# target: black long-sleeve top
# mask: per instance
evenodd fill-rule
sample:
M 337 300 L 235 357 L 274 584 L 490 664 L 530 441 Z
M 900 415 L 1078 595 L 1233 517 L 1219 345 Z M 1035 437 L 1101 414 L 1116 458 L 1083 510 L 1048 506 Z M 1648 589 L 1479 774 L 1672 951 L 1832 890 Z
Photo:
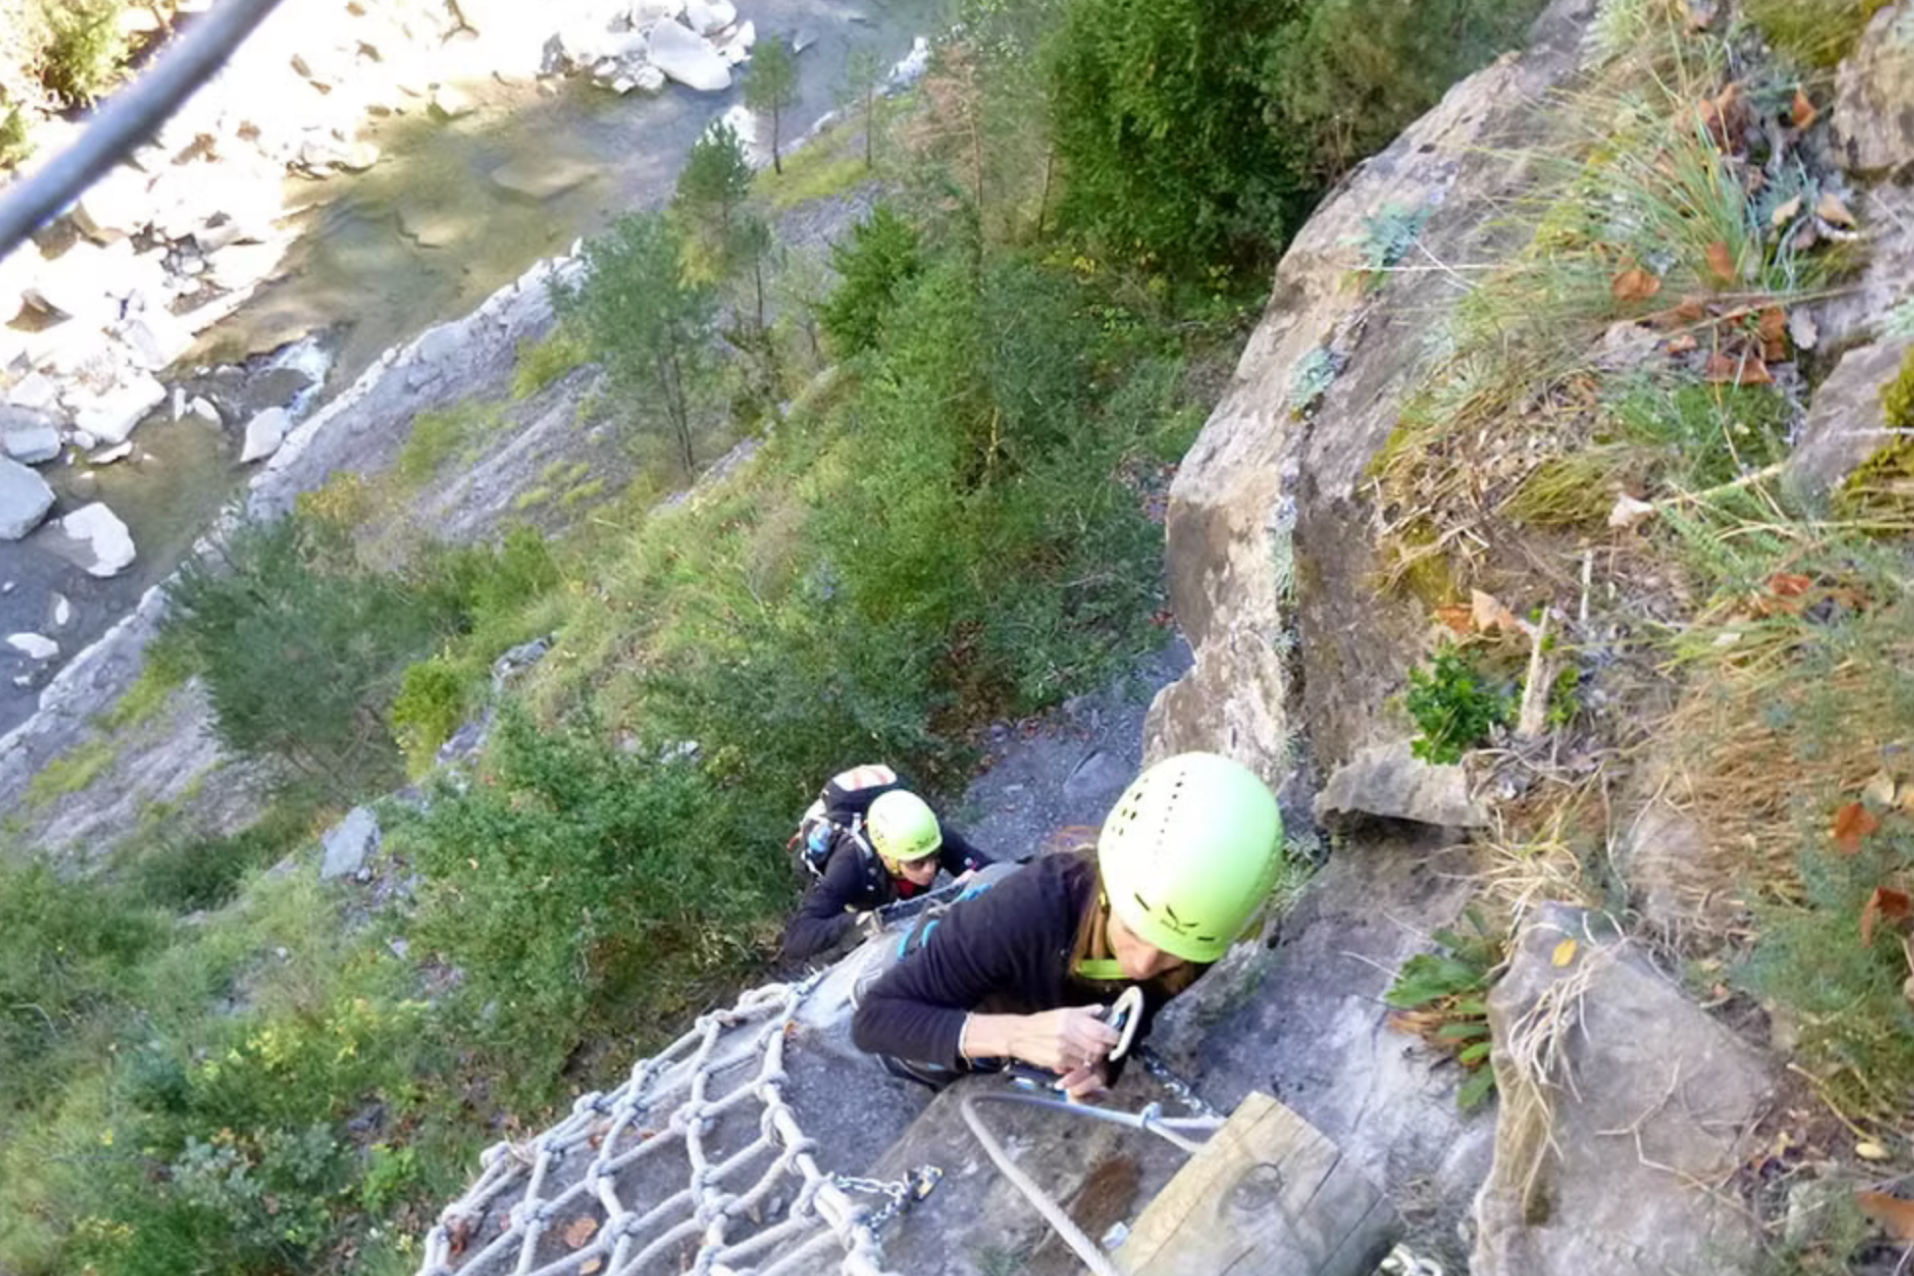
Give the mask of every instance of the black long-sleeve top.
M 856 914 L 924 891 L 909 881 L 892 877 L 873 852 L 866 854 L 846 830 L 836 831 L 822 876 L 810 887 L 785 932 L 783 957 L 796 961 L 826 950 L 841 940 L 854 923 Z M 940 869 L 954 878 L 994 862 L 956 830 L 942 825 L 942 843 L 937 854 Z
M 1078 855 L 1051 855 L 1032 862 L 980 895 L 950 907 L 921 948 L 880 977 L 866 993 L 853 1021 L 853 1042 L 868 1052 L 961 1069 L 960 1035 L 970 1012 L 1028 1014 L 1069 1006 L 1108 1004 L 1128 985 L 1123 981 L 1089 980 L 1071 970 L 1071 953 L 1085 911 L 1095 903 L 1096 877 L 1092 864 Z M 1137 1036 L 1145 1034 L 1168 995 L 1152 982 L 1144 984 L 1145 1005 Z

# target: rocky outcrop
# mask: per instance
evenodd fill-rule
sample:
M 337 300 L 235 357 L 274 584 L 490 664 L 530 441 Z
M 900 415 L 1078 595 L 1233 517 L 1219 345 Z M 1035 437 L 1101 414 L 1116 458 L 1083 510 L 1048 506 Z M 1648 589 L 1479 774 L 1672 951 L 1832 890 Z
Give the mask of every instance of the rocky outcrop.
M 1849 350 L 1816 391 L 1796 445 L 1788 460 L 1788 483 L 1798 497 L 1821 505 L 1870 457 L 1901 438 L 1887 428 L 1881 392 L 1895 381 L 1914 342 L 1914 337 L 1900 337 Z
M 20 540 L 37 526 L 54 504 L 54 495 L 51 489 L 37 473 L 14 460 L 0 455 L 0 541 Z
M 1677 1276 L 1724 1276 L 1747 1271 L 1755 1251 L 1757 1229 L 1738 1199 L 1719 1191 L 1744 1158 L 1742 1144 L 1767 1106 L 1774 1079 L 1760 1056 L 1699 1009 L 1639 952 L 1594 916 L 1559 904 L 1540 910 L 1519 937 L 1508 971 L 1489 996 L 1489 1017 L 1496 1044 L 1492 1057 L 1502 1101 L 1494 1167 L 1478 1202 L 1479 1235 L 1469 1270 L 1481 1276 L 1579 1276 L 1592 1272 L 1654 1272 Z
M 1837 154 L 1851 173 L 1890 181 L 1914 176 L 1914 7 L 1904 0 L 1875 12 L 1856 51 L 1838 67 L 1833 125 Z
M 1374 219 L 1406 209 L 1423 218 L 1420 241 L 1436 261 L 1486 261 L 1520 232 L 1481 215 L 1522 188 L 1528 177 L 1523 149 L 1543 126 L 1542 98 L 1577 67 L 1577 44 L 1588 0 L 1558 0 L 1539 18 L 1529 51 L 1502 60 L 1453 88 L 1438 106 L 1343 182 L 1297 234 L 1278 269 L 1265 317 L 1244 352 L 1231 385 L 1184 461 L 1172 488 L 1168 519 L 1168 568 L 1176 617 L 1196 652 L 1193 673 L 1160 696 L 1149 722 L 1151 757 L 1195 747 L 1224 749 L 1280 783 L 1297 771 L 1293 740 L 1305 733 L 1317 763 L 1331 770 L 1367 746 L 1392 744 L 1410 735 L 1388 704 L 1420 650 L 1426 623 L 1420 604 L 1380 595 L 1366 475 L 1430 358 L 1425 336 L 1461 294 L 1438 272 L 1400 272 L 1364 288 L 1363 231 Z

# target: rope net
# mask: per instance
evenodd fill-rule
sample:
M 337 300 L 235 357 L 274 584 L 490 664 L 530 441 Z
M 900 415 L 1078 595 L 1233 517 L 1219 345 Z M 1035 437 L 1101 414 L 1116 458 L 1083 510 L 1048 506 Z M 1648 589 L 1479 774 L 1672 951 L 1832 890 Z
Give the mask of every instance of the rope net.
M 732 1008 L 707 1014 L 662 1053 L 637 1063 L 618 1089 L 577 1098 L 570 1116 L 529 1142 L 495 1144 L 481 1156 L 482 1174 L 464 1196 L 447 1207 L 427 1238 L 421 1276 L 636 1276 L 640 1273 L 692 1273 L 696 1276 L 786 1276 L 835 1270 L 847 1276 L 886 1276 L 876 1232 L 922 1185 L 849 1179 L 822 1169 L 785 1096 L 785 1040 L 812 981 L 748 991 Z M 850 1192 L 875 1192 L 889 1199 L 875 1212 Z

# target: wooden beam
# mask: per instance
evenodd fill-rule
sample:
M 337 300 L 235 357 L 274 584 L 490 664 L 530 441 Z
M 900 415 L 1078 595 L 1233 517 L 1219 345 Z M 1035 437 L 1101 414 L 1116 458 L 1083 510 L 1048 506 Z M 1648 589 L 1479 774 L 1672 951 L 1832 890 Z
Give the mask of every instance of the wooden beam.
M 1143 1213 L 1115 1257 L 1119 1266 L 1132 1276 L 1371 1276 L 1401 1231 L 1399 1218 L 1387 1198 L 1347 1161 L 1332 1142 L 1270 1096 L 1253 1092 Z

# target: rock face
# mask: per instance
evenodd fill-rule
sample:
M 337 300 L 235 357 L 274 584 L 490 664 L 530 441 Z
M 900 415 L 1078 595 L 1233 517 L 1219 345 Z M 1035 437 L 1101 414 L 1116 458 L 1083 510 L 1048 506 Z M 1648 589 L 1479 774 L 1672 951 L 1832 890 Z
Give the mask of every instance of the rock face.
M 0 456 L 0 541 L 15 541 L 24 537 L 38 525 L 53 505 L 54 493 L 40 476 L 15 460 Z
M 1905 178 L 1914 174 L 1914 77 L 1914 7 L 1904 0 L 1874 14 L 1857 49 L 1838 69 L 1835 107 L 1831 124 L 1838 153 L 1851 173 L 1878 178 Z
M 1304 718 L 1316 762 L 1331 770 L 1368 746 L 1398 742 L 1410 733 L 1388 704 L 1420 652 L 1426 617 L 1414 602 L 1378 596 L 1365 476 L 1429 359 L 1424 336 L 1455 303 L 1455 289 L 1436 272 L 1393 274 L 1376 290 L 1355 286 L 1364 226 L 1389 209 L 1427 211 L 1420 238 L 1438 261 L 1491 261 L 1517 232 L 1481 215 L 1526 182 L 1522 148 L 1540 126 L 1539 100 L 1574 69 L 1587 0 L 1558 0 L 1537 21 L 1529 51 L 1502 60 L 1453 88 L 1438 106 L 1350 176 L 1301 229 L 1278 268 L 1265 317 L 1242 355 L 1233 381 L 1179 470 L 1170 495 L 1167 556 L 1174 611 L 1197 656 L 1193 674 L 1161 695 L 1151 715 L 1149 751 L 1152 758 L 1188 748 L 1220 748 L 1279 782 L 1296 773 L 1293 723 Z M 1324 387 L 1309 387 L 1312 370 L 1345 368 Z
M 1801 435 L 1788 461 L 1788 483 L 1798 496 L 1821 504 L 1872 456 L 1896 438 L 1887 431 L 1881 396 L 1883 389 L 1894 382 L 1914 341 L 1912 336 L 1849 350 L 1815 393 Z
M 320 880 L 332 880 L 357 873 L 380 844 L 381 831 L 376 816 L 368 807 L 354 807 L 344 819 L 322 836 L 323 860 L 320 870 Z
M 1454 828 L 1475 828 L 1488 824 L 1486 807 L 1470 797 L 1466 772 L 1458 765 L 1434 765 L 1413 757 L 1409 740 L 1364 748 L 1331 775 L 1313 805 L 1318 819 L 1347 814 L 1358 814 Z
M 1630 945 L 1607 934 L 1597 918 L 1563 905 L 1545 905 L 1522 932 L 1508 971 L 1488 997 L 1501 1106 L 1495 1165 L 1478 1203 L 1479 1236 L 1469 1270 L 1480 1276 L 1580 1276 L 1592 1272 L 1652 1272 L 1680 1276 L 1729 1276 L 1749 1270 L 1756 1243 L 1755 1228 L 1740 1204 L 1708 1190 L 1740 1165 L 1741 1141 L 1766 1108 L 1773 1081 L 1759 1056 L 1704 1013 Z

